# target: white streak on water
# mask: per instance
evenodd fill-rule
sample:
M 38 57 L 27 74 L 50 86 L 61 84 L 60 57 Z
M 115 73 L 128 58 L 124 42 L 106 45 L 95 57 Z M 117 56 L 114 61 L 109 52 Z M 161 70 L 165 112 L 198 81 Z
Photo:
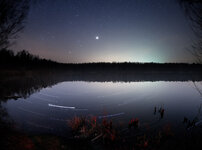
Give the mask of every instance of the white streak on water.
M 51 104 L 48 104 L 49 107 L 53 107 L 67 109 L 77 109 L 75 107 L 63 106 Z
M 57 108 L 68 109 L 78 111 L 88 111 L 88 109 L 82 109 L 74 107 L 66 106 L 56 105 L 52 104 L 48 104 L 49 107 L 53 107 Z
M 114 117 L 126 114 L 123 112 L 121 113 L 114 114 L 102 116 L 97 117 L 100 119 L 105 118 Z

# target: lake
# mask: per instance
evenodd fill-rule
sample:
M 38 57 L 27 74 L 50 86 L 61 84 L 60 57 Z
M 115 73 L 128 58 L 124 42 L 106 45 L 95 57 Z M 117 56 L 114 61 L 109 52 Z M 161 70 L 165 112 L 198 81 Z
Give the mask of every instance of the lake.
M 200 127 L 201 123 L 202 115 L 200 110 L 202 102 L 202 97 L 200 94 L 200 90 L 202 90 L 202 82 L 198 81 L 194 82 L 190 81 L 141 81 L 123 82 L 119 81 L 113 82 L 99 82 L 95 81 L 91 82 L 87 81 L 62 81 L 53 83 L 49 86 L 45 86 L 36 87 L 30 86 L 28 91 L 22 96 L 16 100 L 11 98 L 2 104 L 6 108 L 9 118 L 15 122 L 16 127 L 20 130 L 30 133 L 36 134 L 45 133 L 49 133 L 63 136 L 68 135 L 70 128 L 67 122 L 76 116 L 90 117 L 95 116 L 99 122 L 105 119 L 112 120 L 117 126 L 121 126 L 122 129 L 127 128 L 129 121 L 134 118 L 138 118 L 140 122 L 140 128 L 145 129 L 148 127 L 151 129 L 156 129 L 166 124 L 171 125 L 174 130 L 181 131 L 187 130 L 187 126 L 183 123 L 184 118 L 191 120 L 197 118 L 196 125 Z M 23 94 L 24 88 L 16 94 Z

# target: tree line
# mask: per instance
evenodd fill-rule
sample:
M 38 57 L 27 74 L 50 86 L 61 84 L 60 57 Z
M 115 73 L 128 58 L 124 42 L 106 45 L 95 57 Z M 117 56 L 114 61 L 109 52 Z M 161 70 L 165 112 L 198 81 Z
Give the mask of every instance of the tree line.
M 54 61 L 40 58 L 38 58 L 40 57 L 29 53 L 28 51 L 24 50 L 20 51 L 15 54 L 12 50 L 3 49 L 1 50 L 0 51 L 0 67 L 3 68 L 13 68 L 11 69 L 18 68 L 32 68 L 49 67 L 47 68 L 52 67 L 57 65 L 60 64 Z
M 174 63 L 143 63 L 123 62 L 119 62 L 109 63 L 105 62 L 85 63 L 61 63 L 54 61 L 42 58 L 38 56 L 31 54 L 27 51 L 25 50 L 15 53 L 11 50 L 4 49 L 0 50 L 0 68 L 3 69 L 55 69 L 59 70 L 60 69 L 64 71 L 90 72 L 90 73 L 95 72 L 120 72 L 118 71 L 124 72 L 122 71 L 131 72 L 154 72 L 152 73 L 159 72 L 201 72 L 202 65 L 200 64 Z

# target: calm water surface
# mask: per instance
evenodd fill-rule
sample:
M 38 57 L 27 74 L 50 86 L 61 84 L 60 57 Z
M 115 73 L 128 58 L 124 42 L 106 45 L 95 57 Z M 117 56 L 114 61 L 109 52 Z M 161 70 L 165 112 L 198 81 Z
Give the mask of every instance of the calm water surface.
M 124 127 L 126 127 L 130 119 L 135 118 L 139 118 L 141 127 L 149 126 L 152 128 L 156 128 L 164 124 L 170 123 L 175 128 L 179 129 L 183 128 L 183 123 L 184 116 L 190 119 L 194 119 L 196 116 L 202 119 L 202 116 L 200 110 L 200 106 L 202 103 L 202 99 L 193 82 L 166 82 L 162 81 L 156 82 L 82 82 L 79 81 L 75 82 L 65 82 L 59 83 L 51 87 L 45 88 L 31 95 L 27 99 L 22 98 L 15 100 L 11 99 L 4 104 L 11 119 L 15 122 L 17 127 L 22 130 L 35 133 L 51 133 L 63 135 L 69 131 L 68 120 L 72 119 L 75 116 L 96 116 L 100 121 L 104 118 L 111 120 Z M 162 107 L 165 111 L 162 117 L 158 111 Z M 195 82 L 196 86 L 200 89 L 202 89 L 201 82 Z M 157 108 L 157 112 L 155 113 L 155 107 Z

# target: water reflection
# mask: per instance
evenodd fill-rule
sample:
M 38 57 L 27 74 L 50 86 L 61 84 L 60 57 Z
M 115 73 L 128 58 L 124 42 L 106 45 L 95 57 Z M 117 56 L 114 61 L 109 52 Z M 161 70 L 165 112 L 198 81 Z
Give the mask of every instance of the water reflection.
M 190 81 L 202 81 L 202 74 L 198 73 L 197 74 L 189 73 L 154 73 L 146 73 L 140 72 L 142 73 L 136 72 L 138 73 L 130 72 L 128 73 L 126 72 L 121 71 L 116 73 L 106 72 L 98 72 L 100 73 L 92 72 L 94 73 L 86 72 L 56 72 L 52 73 L 48 72 L 38 74 L 22 76 L 9 76 L 9 75 L 1 79 L 0 80 L 0 100 L 17 99 L 21 97 L 23 98 L 27 98 L 27 97 L 35 92 L 39 91 L 43 88 L 54 85 L 60 82 L 69 81 L 75 81 L 98 82 L 130 82 L 161 81 L 185 81 L 183 82 Z
M 199 75 L 185 75 L 181 77 L 177 75 L 169 75 L 165 76 L 157 74 L 138 75 L 134 76 L 130 75 L 123 75 L 95 76 L 85 74 L 81 75 L 59 74 L 55 75 L 51 74 L 44 74 L 43 76 L 39 76 L 20 78 L 10 78 L 7 80 L 1 81 L 0 99 L 6 103 L 1 103 L 7 110 L 10 118 L 14 120 L 18 128 L 27 132 L 38 133 L 51 133 L 61 135 L 68 133 L 67 121 L 72 119 L 75 116 L 96 116 L 100 120 L 107 118 L 114 121 L 118 124 L 121 124 L 126 127 L 128 126 L 133 127 L 141 126 L 141 128 L 145 128 L 149 125 L 152 128 L 157 128 L 163 124 L 170 123 L 177 129 L 181 129 L 183 127 L 182 120 L 186 115 L 187 120 L 183 122 L 191 125 L 192 119 L 188 120 L 196 115 L 196 109 L 201 103 L 201 98 L 195 87 L 196 86 L 200 88 L 200 82 L 195 82 L 195 84 L 191 81 L 187 81 L 185 80 L 201 81 Z M 176 81 L 174 82 L 164 82 L 166 81 Z M 131 120 L 129 124 L 127 122 Z
M 41 90 L 43 88 L 57 84 L 58 82 L 62 82 L 63 80 L 64 79 L 60 78 L 62 76 L 55 76 L 47 74 L 38 76 L 22 77 L 9 77 L 0 81 L 0 99 L 1 101 L 5 101 L 9 99 L 17 99 L 21 97 L 23 98 L 27 98 L 30 95 Z
M 201 99 L 200 97 L 193 87 L 191 82 L 142 82 L 120 83 L 114 83 L 110 82 L 104 83 L 95 82 L 91 83 L 87 82 L 63 82 L 50 88 L 46 88 L 32 95 L 28 99 L 21 98 L 17 101 L 13 100 L 8 101 L 5 105 L 10 115 L 18 124 L 20 128 L 28 129 L 34 132 L 45 132 L 58 133 L 63 134 L 67 129 L 66 121 L 71 119 L 74 116 L 96 116 L 101 120 L 107 118 L 126 125 L 129 119 L 136 117 L 141 119 L 141 124 L 144 125 L 153 123 L 153 125 L 158 126 L 167 122 L 171 122 L 176 128 L 186 114 L 192 118 L 196 112 L 196 108 L 200 103 Z M 156 115 L 153 115 L 152 111 L 156 105 Z M 183 92 L 185 93 L 182 95 L 178 95 Z

